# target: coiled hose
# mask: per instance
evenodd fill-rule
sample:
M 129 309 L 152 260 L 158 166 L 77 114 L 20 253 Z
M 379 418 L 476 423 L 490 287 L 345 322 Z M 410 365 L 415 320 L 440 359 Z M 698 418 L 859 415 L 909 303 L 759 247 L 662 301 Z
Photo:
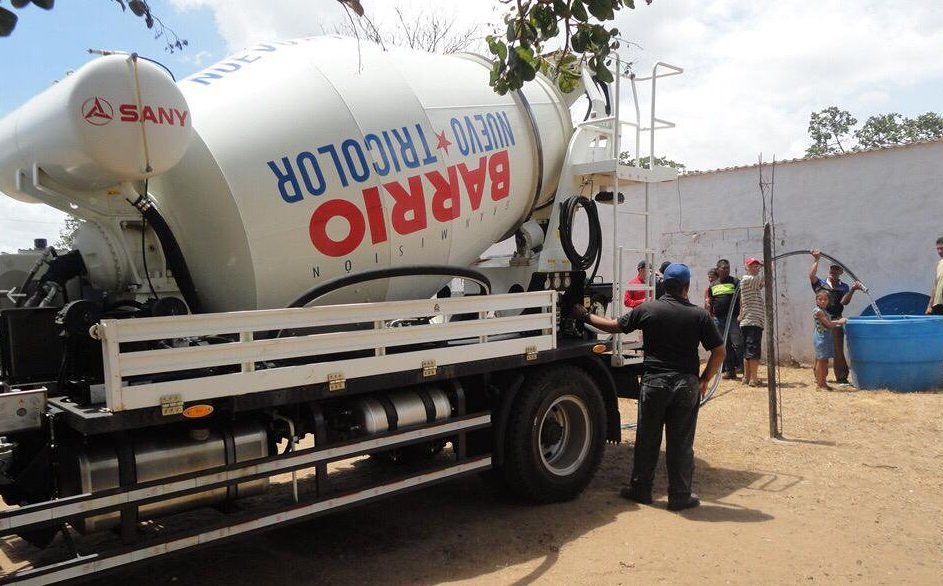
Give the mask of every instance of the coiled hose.
M 565 253 L 574 270 L 585 271 L 593 266 L 592 273 L 588 280 L 591 281 L 597 273 L 602 254 L 602 234 L 595 202 L 583 196 L 572 196 L 561 203 L 559 226 L 561 242 Z M 582 207 L 588 218 L 588 244 L 585 252 L 581 254 L 575 249 L 572 238 L 573 223 L 576 211 Z

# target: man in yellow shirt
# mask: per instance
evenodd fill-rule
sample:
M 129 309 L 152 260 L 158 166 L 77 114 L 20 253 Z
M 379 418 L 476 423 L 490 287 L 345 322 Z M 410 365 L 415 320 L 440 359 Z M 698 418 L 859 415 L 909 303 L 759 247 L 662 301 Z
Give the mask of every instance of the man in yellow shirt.
M 936 250 L 941 259 L 937 264 L 933 287 L 931 289 L 929 302 L 926 310 L 926 314 L 931 315 L 943 315 L 943 237 L 936 239 Z

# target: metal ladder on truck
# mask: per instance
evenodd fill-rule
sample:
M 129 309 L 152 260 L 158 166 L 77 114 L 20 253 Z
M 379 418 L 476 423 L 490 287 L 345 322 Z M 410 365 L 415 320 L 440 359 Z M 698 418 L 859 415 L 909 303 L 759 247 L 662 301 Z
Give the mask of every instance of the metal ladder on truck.
M 649 76 L 637 77 L 617 55 L 611 93 L 608 98 L 584 71 L 583 80 L 591 105 L 589 117 L 576 126 L 567 149 L 556 200 L 558 205 L 562 194 L 571 187 L 600 186 L 594 195 L 595 202 L 612 204 L 611 248 L 612 264 L 612 300 L 609 316 L 617 320 L 626 312 L 622 302 L 623 292 L 628 289 L 645 291 L 647 299 L 653 299 L 655 292 L 654 272 L 650 271 L 646 285 L 624 286 L 624 254 L 642 255 L 650 268 L 654 266 L 655 253 L 651 221 L 651 184 L 677 180 L 678 172 L 676 168 L 655 166 L 655 130 L 674 128 L 675 124 L 656 116 L 656 80 L 684 73 L 682 68 L 663 62 L 655 63 Z M 618 367 L 641 363 L 643 358 L 640 334 L 634 333 L 629 335 L 615 334 L 612 341 L 611 366 Z M 643 226 L 640 243 L 630 247 L 620 246 L 620 215 L 641 218 Z M 541 257 L 542 270 L 551 271 L 554 263 L 567 263 L 559 238 L 550 238 Z M 632 129 L 634 136 L 634 165 L 625 164 L 621 161 L 623 130 L 626 126 Z M 622 80 L 630 82 L 634 114 L 632 120 L 623 120 L 621 114 Z M 648 120 L 643 120 L 639 100 L 639 85 L 643 82 L 650 82 L 650 110 Z M 642 166 L 642 133 L 648 133 L 648 169 Z M 559 204 L 551 217 L 548 235 L 557 234 L 559 223 Z M 623 200 L 623 186 L 630 195 Z M 634 196 L 640 191 L 641 197 Z

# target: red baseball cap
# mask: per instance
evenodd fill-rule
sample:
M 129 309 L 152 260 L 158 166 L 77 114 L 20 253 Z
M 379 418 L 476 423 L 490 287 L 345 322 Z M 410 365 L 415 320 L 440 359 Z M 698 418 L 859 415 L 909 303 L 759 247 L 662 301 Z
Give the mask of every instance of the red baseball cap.
M 748 265 L 758 264 L 762 266 L 763 264 L 761 261 L 754 257 L 746 258 L 745 265 L 750 266 Z

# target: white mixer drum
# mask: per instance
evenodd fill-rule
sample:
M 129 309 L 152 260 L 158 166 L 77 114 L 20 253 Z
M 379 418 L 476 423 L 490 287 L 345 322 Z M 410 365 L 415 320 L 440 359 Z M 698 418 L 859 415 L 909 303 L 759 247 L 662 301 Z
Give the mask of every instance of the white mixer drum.
M 516 228 L 535 207 L 553 196 L 572 126 L 566 104 L 550 82 L 540 76 L 519 94 L 498 95 L 488 86 L 489 64 L 476 56 L 444 56 L 400 50 L 386 52 L 375 46 L 332 36 L 254 46 L 179 83 L 192 112 L 195 136 L 180 165 L 151 181 L 150 190 L 177 235 L 205 309 L 212 311 L 280 307 L 315 286 L 333 278 L 370 269 L 421 264 L 470 265 L 484 250 Z M 448 279 L 427 277 L 380 281 L 350 289 L 321 302 L 381 300 L 431 295 Z

